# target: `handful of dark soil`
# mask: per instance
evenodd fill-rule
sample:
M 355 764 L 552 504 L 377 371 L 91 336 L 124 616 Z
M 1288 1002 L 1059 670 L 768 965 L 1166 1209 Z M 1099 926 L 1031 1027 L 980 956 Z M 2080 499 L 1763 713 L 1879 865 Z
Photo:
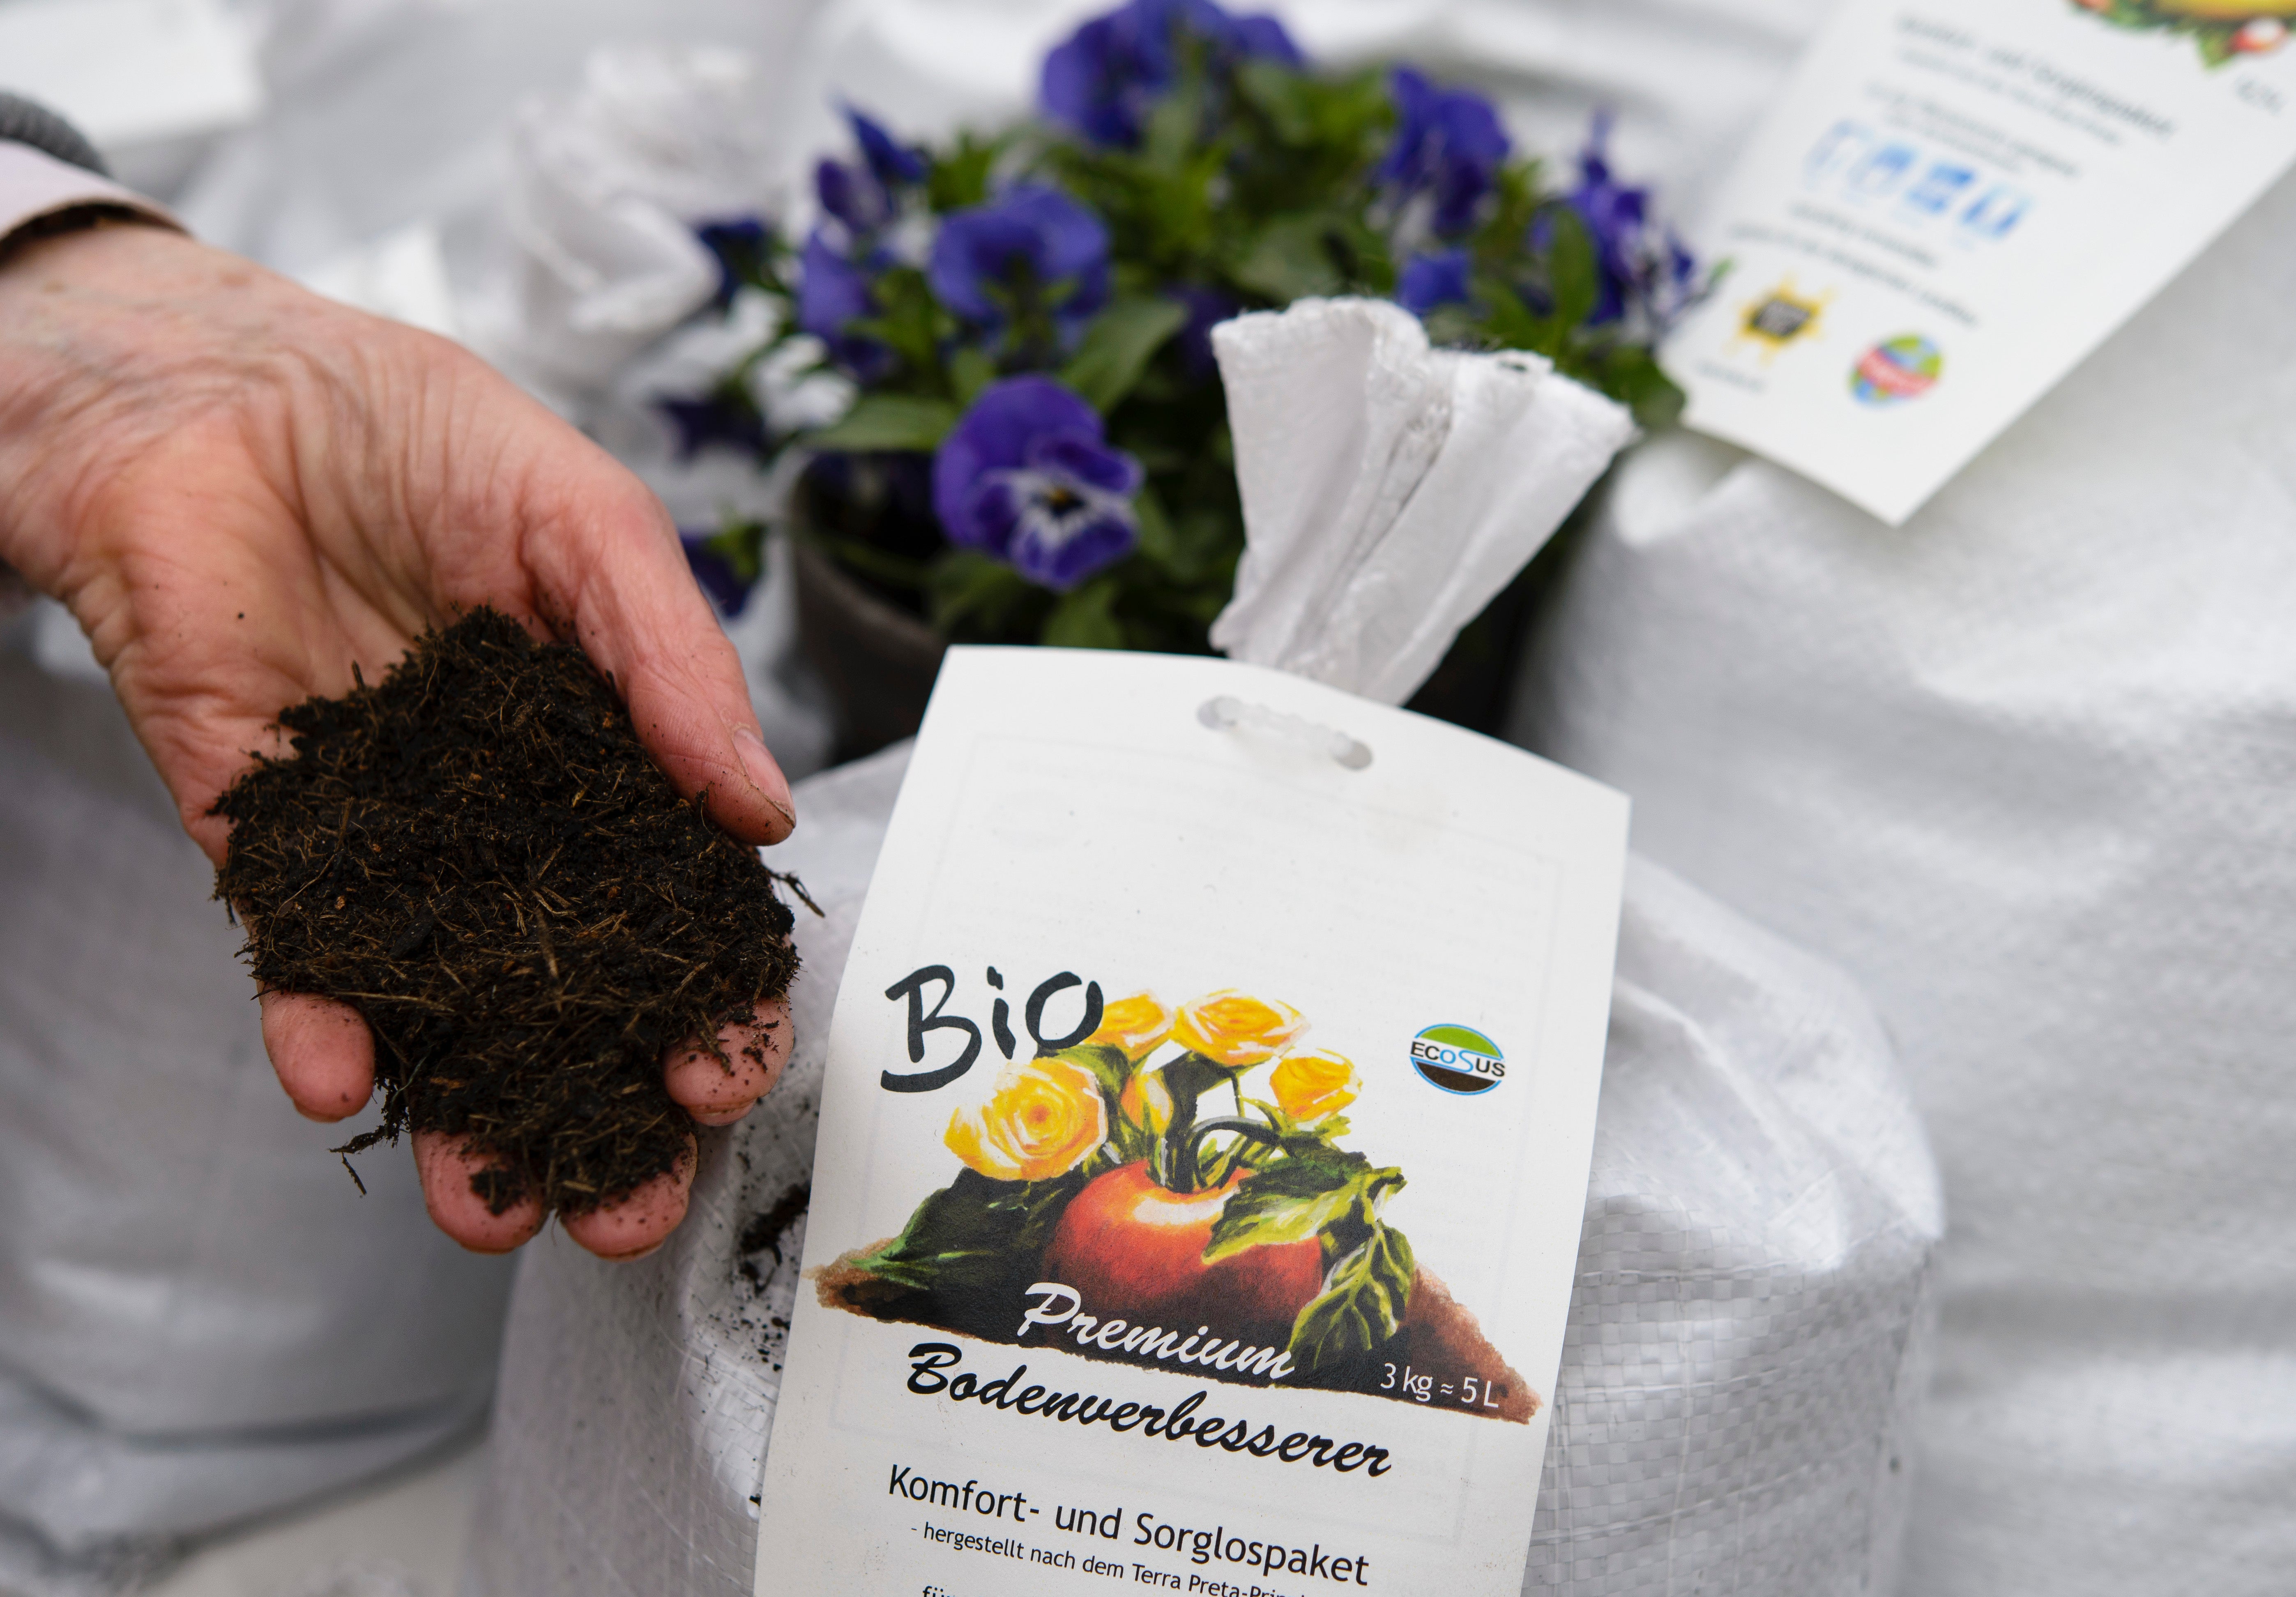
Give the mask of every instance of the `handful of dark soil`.
M 294 756 L 262 759 L 223 796 L 214 812 L 234 822 L 217 892 L 244 917 L 253 975 L 267 988 L 336 997 L 359 1011 L 374 1034 L 383 1125 L 338 1151 L 354 1153 L 408 1129 L 457 1134 L 499 1163 L 472 1183 L 497 1214 L 531 1192 L 548 1208 L 578 1215 L 673 1167 L 692 1124 L 661 1085 L 664 1051 L 747 1017 L 756 1003 L 784 995 L 798 962 L 788 938 L 793 921 L 754 848 L 734 839 L 675 793 L 643 749 L 613 689 L 575 648 L 537 644 L 510 618 L 481 608 L 444 633 L 426 635 L 381 683 L 283 711 Z

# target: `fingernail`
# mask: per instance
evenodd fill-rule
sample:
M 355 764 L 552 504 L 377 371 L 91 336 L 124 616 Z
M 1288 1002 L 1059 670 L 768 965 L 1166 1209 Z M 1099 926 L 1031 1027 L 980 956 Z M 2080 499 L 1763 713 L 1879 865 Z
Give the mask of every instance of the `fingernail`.
M 794 827 L 796 820 L 789 782 L 759 736 L 747 728 L 738 728 L 734 734 L 734 743 L 748 776 L 762 796 Z

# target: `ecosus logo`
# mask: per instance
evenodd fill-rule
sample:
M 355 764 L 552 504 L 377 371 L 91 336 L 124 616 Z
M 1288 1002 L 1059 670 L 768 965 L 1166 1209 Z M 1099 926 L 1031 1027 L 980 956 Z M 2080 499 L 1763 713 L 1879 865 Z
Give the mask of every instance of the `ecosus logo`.
M 1504 1055 L 1497 1044 L 1486 1036 L 1464 1026 L 1440 1024 L 1423 1028 L 1411 1043 L 1411 1061 L 1423 1079 L 1447 1092 L 1464 1095 L 1482 1094 L 1498 1085 L 1505 1074 Z

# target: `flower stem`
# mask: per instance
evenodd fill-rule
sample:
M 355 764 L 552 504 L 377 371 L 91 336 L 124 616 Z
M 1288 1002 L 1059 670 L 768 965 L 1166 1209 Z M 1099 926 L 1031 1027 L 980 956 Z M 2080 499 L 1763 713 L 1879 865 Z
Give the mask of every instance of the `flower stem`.
M 1185 1132 L 1173 1151 L 1173 1191 L 1185 1192 L 1199 1191 L 1198 1145 L 1206 1135 L 1226 1131 L 1272 1147 L 1278 1144 L 1282 1138 L 1273 1128 L 1242 1118 L 1225 1118 L 1199 1122 Z

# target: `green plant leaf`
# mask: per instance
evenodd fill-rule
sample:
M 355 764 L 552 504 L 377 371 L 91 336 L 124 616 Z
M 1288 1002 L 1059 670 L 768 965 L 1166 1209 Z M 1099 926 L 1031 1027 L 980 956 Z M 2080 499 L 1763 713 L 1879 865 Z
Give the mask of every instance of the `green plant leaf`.
M 954 317 L 938 300 L 922 270 L 905 266 L 886 270 L 875 279 L 870 290 L 879 314 L 848 323 L 846 332 L 879 340 L 892 349 L 906 370 L 902 383 L 925 382 L 925 392 L 938 396 L 943 376 L 939 368 L 939 352 L 944 340 L 956 328 Z
M 1416 1265 L 1411 1245 L 1400 1231 L 1377 1223 L 1363 1244 L 1337 1261 L 1325 1275 L 1325 1290 L 1302 1308 L 1296 1319 L 1289 1348 L 1294 1364 L 1309 1374 L 1382 1346 L 1399 1331 L 1406 1312 Z
M 955 149 L 934 157 L 927 179 L 927 199 L 931 210 L 941 213 L 981 204 L 987 200 L 996 163 L 1009 141 L 1004 136 L 987 140 L 969 131 L 959 134 Z
M 931 571 L 922 562 L 884 551 L 860 538 L 838 532 L 812 528 L 799 533 L 840 564 L 855 571 L 898 589 L 922 590 L 930 580 Z
M 1553 209 L 1553 231 L 1549 254 L 1549 273 L 1554 307 L 1552 319 L 1565 332 L 1579 328 L 1593 311 L 1600 297 L 1599 271 L 1592 236 L 1574 209 L 1560 203 Z
M 805 439 L 808 446 L 817 450 L 863 451 L 931 451 L 936 448 L 961 417 L 960 406 L 949 401 L 911 395 L 870 394 L 862 396 L 842 420 Z
M 948 637 L 1007 637 L 1028 623 L 1032 630 L 1041 627 L 1039 608 L 1053 596 L 1007 565 L 979 551 L 950 547 L 934 562 L 929 580 L 927 603 L 929 618 L 937 631 Z
M 767 525 L 761 520 L 728 517 L 719 530 L 706 540 L 705 546 L 727 563 L 740 581 L 754 585 L 763 576 Z
M 1123 628 L 1112 611 L 1118 588 L 1113 579 L 1102 576 L 1061 596 L 1045 623 L 1039 642 L 1051 647 L 1120 649 L 1124 646 Z
M 1237 283 L 1281 303 L 1338 292 L 1345 284 L 1325 243 L 1330 225 L 1321 214 L 1292 214 L 1275 217 L 1259 231 L 1230 273 Z
M 1174 300 L 1159 296 L 1117 299 L 1091 322 L 1076 353 L 1059 373 L 1061 380 L 1105 415 L 1132 390 L 1158 349 L 1186 322 L 1186 308 Z
M 995 381 L 997 374 L 995 357 L 986 349 L 977 347 L 964 347 L 949 355 L 947 367 L 951 385 L 960 406 L 969 407 L 983 389 Z

